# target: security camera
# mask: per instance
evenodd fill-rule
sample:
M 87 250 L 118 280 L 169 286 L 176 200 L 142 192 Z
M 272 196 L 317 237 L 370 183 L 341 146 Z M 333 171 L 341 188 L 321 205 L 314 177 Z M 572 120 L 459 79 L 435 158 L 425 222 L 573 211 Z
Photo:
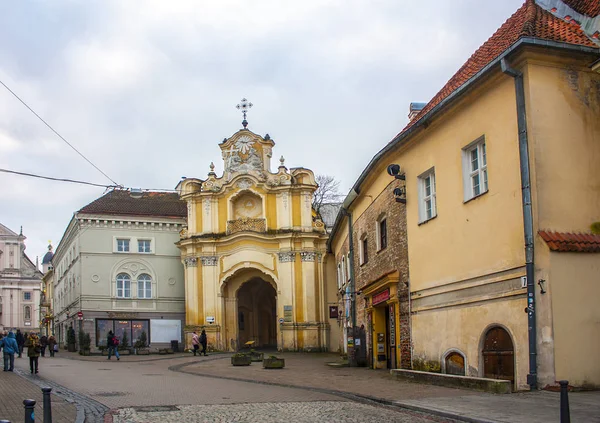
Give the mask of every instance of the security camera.
M 390 176 L 394 176 L 399 175 L 401 169 L 399 164 L 391 164 L 387 167 L 387 171 Z

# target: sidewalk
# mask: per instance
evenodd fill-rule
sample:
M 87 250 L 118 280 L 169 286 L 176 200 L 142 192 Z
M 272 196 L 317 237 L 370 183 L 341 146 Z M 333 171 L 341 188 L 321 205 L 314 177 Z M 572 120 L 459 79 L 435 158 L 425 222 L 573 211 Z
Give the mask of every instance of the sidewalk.
M 37 386 L 19 375 L 17 368 L 14 372 L 0 372 L 0 420 L 5 419 L 15 423 L 20 423 L 24 421 L 24 411 L 23 400 L 28 399 L 32 399 L 36 401 L 35 414 L 39 421 L 43 421 L 43 395 L 41 389 Z M 52 392 L 51 399 L 53 423 L 72 423 L 76 421 L 77 413 L 75 404 L 67 402 L 64 399 Z
M 286 361 L 286 368 L 279 370 L 265 370 L 259 362 L 247 367 L 233 367 L 228 357 L 195 363 L 189 363 L 173 366 L 172 370 L 205 376 L 286 386 L 302 387 L 327 391 L 336 391 L 374 400 L 393 405 L 436 414 L 462 421 L 475 422 L 545 423 L 559 421 L 560 394 L 545 391 L 498 395 L 430 385 L 393 380 L 387 371 L 362 368 L 336 367 L 327 366 L 326 362 L 333 362 L 339 360 L 337 354 L 325 354 L 279 353 Z M 571 422 L 600 422 L 600 392 L 569 393 Z

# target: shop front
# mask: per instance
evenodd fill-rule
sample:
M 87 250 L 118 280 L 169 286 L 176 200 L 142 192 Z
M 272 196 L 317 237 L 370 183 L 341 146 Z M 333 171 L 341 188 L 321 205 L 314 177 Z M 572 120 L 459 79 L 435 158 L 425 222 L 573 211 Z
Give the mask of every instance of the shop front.
M 370 336 L 368 337 L 371 367 L 375 369 L 390 369 L 399 367 L 400 360 L 399 329 L 399 310 L 398 291 L 399 273 L 395 271 L 365 286 L 362 290 L 367 307 L 366 309 L 369 328 L 368 332 Z

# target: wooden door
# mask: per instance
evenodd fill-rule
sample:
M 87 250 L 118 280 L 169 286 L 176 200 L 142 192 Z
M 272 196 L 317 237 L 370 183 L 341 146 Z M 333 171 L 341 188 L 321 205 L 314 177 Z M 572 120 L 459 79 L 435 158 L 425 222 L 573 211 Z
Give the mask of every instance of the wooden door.
M 494 327 L 487 332 L 485 337 L 483 349 L 482 353 L 484 361 L 484 377 L 489 378 L 509 380 L 514 383 L 514 350 L 513 343 L 510 336 L 506 330 L 500 327 Z

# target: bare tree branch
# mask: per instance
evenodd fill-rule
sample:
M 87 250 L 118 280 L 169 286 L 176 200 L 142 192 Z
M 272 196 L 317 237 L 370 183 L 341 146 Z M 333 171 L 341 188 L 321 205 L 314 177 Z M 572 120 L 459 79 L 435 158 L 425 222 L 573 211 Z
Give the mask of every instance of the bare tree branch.
M 339 191 L 340 182 L 336 180 L 333 176 L 327 175 L 318 175 L 314 178 L 319 186 L 313 194 L 313 199 L 312 206 L 319 215 L 321 208 L 324 204 L 339 203 L 342 196 Z

